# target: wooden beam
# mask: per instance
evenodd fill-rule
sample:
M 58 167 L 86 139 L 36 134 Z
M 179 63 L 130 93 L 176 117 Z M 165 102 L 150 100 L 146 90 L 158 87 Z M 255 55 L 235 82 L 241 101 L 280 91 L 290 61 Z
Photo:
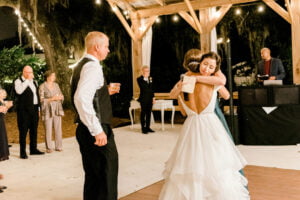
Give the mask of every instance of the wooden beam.
M 140 33 L 138 37 L 139 40 L 143 39 L 144 35 L 146 34 L 149 29 L 153 24 L 155 21 L 157 17 L 158 16 L 153 16 L 151 17 L 145 20 L 147 20 L 147 21 L 145 25 L 146 26 L 144 30 L 143 29 L 141 33 L 141 30 Z
M 203 31 L 200 36 L 200 48 L 202 51 L 203 52 L 207 52 L 211 50 L 211 32 L 212 31 L 208 30 L 208 26 L 210 22 L 209 16 L 210 10 L 210 8 L 199 9 L 199 14 L 200 22 L 203 28 Z
M 132 12 L 134 12 L 136 9 L 132 7 L 130 3 L 126 0 L 106 0 L 109 1 L 114 5 L 118 5 L 118 7 L 119 7 L 123 10 L 128 10 Z
M 164 4 L 163 0 L 155 0 L 159 5 L 163 6 Z
M 291 19 L 289 13 L 279 5 L 273 0 L 263 0 L 265 3 L 266 4 L 277 13 L 288 22 L 291 23 Z
M 134 33 L 130 27 L 128 23 L 119 9 L 117 5 L 114 5 L 113 2 L 112 4 L 110 0 L 108 0 L 108 2 L 115 13 L 128 33 L 133 40 L 136 40 L 136 37 Z
M 178 14 L 193 28 L 196 32 L 200 34 L 200 32 L 197 28 L 193 19 L 188 13 L 184 11 L 180 11 Z
M 139 88 L 136 80 L 140 73 L 140 69 L 142 65 L 142 50 L 143 52 L 142 45 L 142 39 L 138 38 L 136 40 L 132 40 L 132 75 L 133 93 L 133 97 L 138 97 L 139 92 Z M 139 34 L 139 29 L 141 25 L 141 19 L 139 18 L 133 18 L 132 21 L 132 28 L 133 32 L 137 35 Z
M 293 19 L 291 13 L 291 8 L 290 1 L 289 0 L 285 0 L 285 5 L 286 3 L 287 10 L 291 19 L 292 22 Z
M 293 80 L 294 84 L 300 84 L 300 56 L 299 52 L 300 46 L 300 42 L 299 38 L 300 32 L 300 0 L 291 0 L 291 5 L 290 9 L 291 8 L 290 12 L 292 16 L 291 30 L 292 34 L 292 45 L 293 71 Z
M 208 29 L 211 31 L 221 20 L 229 10 L 231 8 L 232 4 L 227 5 L 223 6 L 216 12 L 218 12 L 221 14 L 217 16 L 213 16 L 210 20 L 209 27 Z
M 176 4 L 171 4 L 169 5 L 156 7 L 141 9 L 137 9 L 138 15 L 142 18 L 146 18 L 150 16 L 156 15 L 160 16 L 161 15 L 168 15 L 172 14 L 177 13 L 180 11 L 189 11 L 189 9 L 186 4 L 187 3 L 174 3 Z M 232 4 L 239 4 L 259 1 L 257 0 L 197 0 L 190 2 L 192 6 L 195 10 L 199 10 L 199 9 L 212 7 L 223 6 Z
M 186 4 L 193 19 L 198 30 L 199 30 L 200 34 L 203 32 L 202 29 L 201 25 L 200 24 L 199 19 L 198 19 L 194 10 L 189 0 L 184 0 Z

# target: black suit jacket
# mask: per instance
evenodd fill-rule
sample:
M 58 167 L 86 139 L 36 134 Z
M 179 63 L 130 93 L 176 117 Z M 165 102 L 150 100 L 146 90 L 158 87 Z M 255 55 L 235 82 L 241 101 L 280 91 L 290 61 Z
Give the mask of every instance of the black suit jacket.
M 145 81 L 143 76 L 141 76 L 137 78 L 137 80 L 140 90 L 140 95 L 138 100 L 140 103 L 151 104 L 152 104 L 152 100 L 154 96 L 154 92 L 152 86 L 152 79 L 150 76 L 149 79 L 150 81 L 149 82 Z

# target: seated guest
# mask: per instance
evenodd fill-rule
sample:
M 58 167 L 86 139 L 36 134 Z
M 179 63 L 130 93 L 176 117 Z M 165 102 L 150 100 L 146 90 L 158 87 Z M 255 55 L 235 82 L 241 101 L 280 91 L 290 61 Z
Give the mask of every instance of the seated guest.
M 280 59 L 271 57 L 271 52 L 269 48 L 262 48 L 261 51 L 261 55 L 262 59 L 258 64 L 257 69 L 258 81 L 261 82 L 262 80 L 263 79 L 259 77 L 264 77 L 263 80 L 283 80 L 285 76 L 285 71 L 281 60 Z

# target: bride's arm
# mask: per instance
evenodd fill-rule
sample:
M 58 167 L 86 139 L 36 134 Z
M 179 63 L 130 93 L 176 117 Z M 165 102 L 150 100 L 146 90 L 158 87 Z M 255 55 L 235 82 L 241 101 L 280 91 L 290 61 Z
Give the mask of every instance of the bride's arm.
M 181 91 L 182 86 L 182 82 L 181 80 L 177 82 L 170 92 L 169 97 L 173 99 L 176 99 L 179 95 Z
M 177 99 L 178 101 L 178 103 L 179 109 L 182 115 L 185 116 L 187 115 L 184 109 L 180 98 L 179 99 L 179 94 Z
M 218 90 L 220 97 L 221 97 L 226 100 L 228 100 L 230 98 L 230 94 L 228 90 L 223 86 L 220 86 L 222 87 Z
M 196 76 L 196 78 L 197 82 L 204 83 L 212 85 L 225 85 L 226 83 L 226 79 L 225 75 L 220 71 L 222 70 L 220 70 L 216 72 L 214 76 Z

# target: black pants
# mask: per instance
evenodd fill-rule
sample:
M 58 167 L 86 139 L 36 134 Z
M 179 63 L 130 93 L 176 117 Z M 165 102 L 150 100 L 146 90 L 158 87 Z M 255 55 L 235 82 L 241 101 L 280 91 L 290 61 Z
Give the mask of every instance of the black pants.
M 117 196 L 118 166 L 118 154 L 112 130 L 109 124 L 102 124 L 102 127 L 107 136 L 107 145 L 100 147 L 94 144 L 95 140 L 94 136 L 91 135 L 86 126 L 79 122 L 76 132 L 76 137 L 80 147 L 80 151 L 82 156 L 83 167 L 85 172 L 84 195 L 84 200 L 117 200 Z
M 38 106 L 34 106 L 34 108 L 29 110 L 23 109 L 18 109 L 17 112 L 17 121 L 19 132 L 20 153 L 22 155 L 26 154 L 26 138 L 28 130 L 29 130 L 30 138 L 30 152 L 36 151 L 37 147 L 37 132 L 39 117 L 38 110 Z
M 140 103 L 141 105 L 141 113 L 140 117 L 141 125 L 142 129 L 146 129 L 150 128 L 150 124 L 152 108 L 152 103 Z

